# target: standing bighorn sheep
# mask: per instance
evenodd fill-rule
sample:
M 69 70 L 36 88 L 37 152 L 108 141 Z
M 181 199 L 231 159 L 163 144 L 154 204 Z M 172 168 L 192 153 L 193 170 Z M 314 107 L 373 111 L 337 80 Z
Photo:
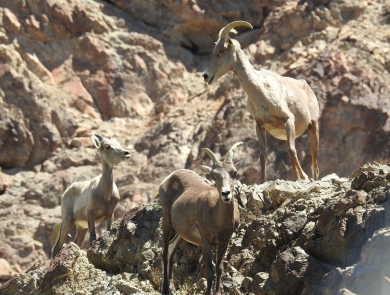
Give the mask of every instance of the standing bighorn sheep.
M 286 141 L 289 156 L 293 165 L 294 179 L 306 179 L 307 175 L 303 171 L 298 160 L 294 140 L 308 130 L 311 145 L 312 161 L 311 165 L 312 177 L 317 181 L 319 173 L 317 158 L 319 146 L 319 106 L 316 96 L 305 81 L 282 76 L 269 70 L 255 70 L 242 50 L 238 41 L 231 39 L 229 33 L 237 33 L 234 27 L 242 25 L 252 28 L 252 25 L 244 21 L 234 21 L 221 29 L 208 66 L 203 74 L 204 80 L 207 84 L 212 84 L 219 78 L 229 71 L 233 71 L 242 87 L 248 96 L 247 108 L 255 120 L 257 137 L 260 145 L 261 182 L 266 181 L 265 172 L 267 141 L 266 132 L 279 139 Z
M 245 165 L 245 159 L 234 165 L 232 161 L 235 148 L 243 142 L 239 142 L 233 145 L 222 162 L 217 159 L 213 152 L 206 148 L 201 149 L 211 157 L 213 164 L 212 168 L 207 166 L 200 165 L 200 168 L 214 179 L 216 187 L 210 186 L 196 173 L 190 170 L 182 169 L 175 171 L 162 181 L 159 190 L 159 195 L 162 206 L 162 226 L 164 247 L 163 252 L 163 271 L 162 294 L 170 294 L 169 289 L 175 290 L 172 279 L 172 270 L 173 256 L 176 249 L 183 241 L 187 241 L 198 246 L 202 246 L 203 258 L 206 272 L 207 286 L 206 295 L 211 293 L 213 276 L 212 253 L 211 246 L 217 246 L 216 263 L 216 294 L 220 294 L 220 280 L 223 269 L 222 261 L 228 246 L 229 241 L 240 219 L 237 205 L 233 198 L 232 183 L 237 175 L 237 171 Z M 174 230 L 177 234 L 171 239 Z
M 88 231 L 90 232 L 90 244 L 96 239 L 95 227 L 105 220 L 107 224 L 106 228 L 110 231 L 113 218 L 114 210 L 120 199 L 119 192 L 116 185 L 113 180 L 113 167 L 120 162 L 131 157 L 129 151 L 123 149 L 117 141 L 113 138 L 108 139 L 96 134 L 95 136 L 90 136 L 99 154 L 103 170 L 102 174 L 89 181 L 79 182 L 72 183 L 63 194 L 61 202 L 61 210 L 62 222 L 58 223 L 55 227 L 52 234 L 52 257 L 55 257 L 64 244 L 67 236 L 75 223 L 76 225 L 76 234 L 74 242 L 79 246 L 81 246 Z

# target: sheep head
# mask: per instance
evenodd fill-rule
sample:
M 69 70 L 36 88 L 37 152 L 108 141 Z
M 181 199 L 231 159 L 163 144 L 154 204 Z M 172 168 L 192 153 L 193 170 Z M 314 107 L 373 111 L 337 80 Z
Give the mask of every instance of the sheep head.
M 130 159 L 131 155 L 130 155 L 129 151 L 121 147 L 120 143 L 113 137 L 109 138 L 105 138 L 97 134 L 90 137 L 96 148 L 99 153 L 101 160 L 109 164 L 111 167 L 126 159 Z
M 201 149 L 208 154 L 212 160 L 213 166 L 211 167 L 203 165 L 199 165 L 203 172 L 210 175 L 215 182 L 218 192 L 222 200 L 226 203 L 230 203 L 232 199 L 232 195 L 231 188 L 232 182 L 236 179 L 238 170 L 242 169 L 245 165 L 245 158 L 236 164 L 233 164 L 233 157 L 234 151 L 238 146 L 243 144 L 242 142 L 238 142 L 233 145 L 228 152 L 225 157 L 223 161 L 218 160 L 213 152 L 207 148 Z
M 218 38 L 213 51 L 212 56 L 206 69 L 202 75 L 206 83 L 211 85 L 230 70 L 232 70 L 236 60 L 235 57 L 235 52 L 236 48 L 240 48 L 240 44 L 237 41 L 230 38 L 229 33 L 238 33 L 233 27 L 242 26 L 246 26 L 252 29 L 253 28 L 251 24 L 247 22 L 243 21 L 235 21 L 230 23 L 226 26 L 220 30 Z

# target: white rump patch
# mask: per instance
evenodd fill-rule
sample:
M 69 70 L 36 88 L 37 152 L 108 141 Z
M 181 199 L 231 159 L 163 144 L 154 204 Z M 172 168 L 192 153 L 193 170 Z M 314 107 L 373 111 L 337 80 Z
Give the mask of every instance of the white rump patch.
M 173 172 L 165 178 L 160 184 L 160 186 L 164 184 L 171 176 L 174 172 Z

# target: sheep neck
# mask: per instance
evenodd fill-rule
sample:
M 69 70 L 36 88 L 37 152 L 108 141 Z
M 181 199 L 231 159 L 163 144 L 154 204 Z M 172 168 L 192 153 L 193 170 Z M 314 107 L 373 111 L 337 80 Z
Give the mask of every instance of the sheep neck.
M 263 97 L 258 97 L 258 92 L 264 93 L 264 86 L 260 77 L 257 72 L 250 63 L 247 57 L 244 52 L 239 48 L 236 52 L 236 63 L 233 71 L 239 81 L 241 86 L 248 96 L 249 99 L 252 99 L 252 97 L 256 97 L 256 99 L 260 99 Z
M 102 175 L 99 182 L 98 187 L 104 199 L 110 199 L 112 194 L 113 188 L 113 167 L 111 166 L 106 162 L 102 160 L 101 162 L 103 170 Z
M 217 228 L 225 228 L 227 229 L 231 227 L 234 223 L 233 219 L 234 211 L 234 201 L 235 203 L 234 197 L 230 203 L 227 203 L 223 202 L 221 198 L 219 196 L 219 200 L 217 204 L 217 208 L 216 212 L 218 212 L 218 214 L 216 217 Z M 231 222 L 233 223 L 226 222 L 229 220 L 233 221 Z

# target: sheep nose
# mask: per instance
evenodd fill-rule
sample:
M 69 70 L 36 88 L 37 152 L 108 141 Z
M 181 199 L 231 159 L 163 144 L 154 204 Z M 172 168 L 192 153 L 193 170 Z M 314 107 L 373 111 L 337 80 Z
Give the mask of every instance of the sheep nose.
M 229 202 L 231 201 L 231 195 L 230 191 L 225 191 L 221 192 L 221 193 L 223 201 L 228 203 Z
M 130 158 L 131 156 L 129 152 L 128 151 L 124 151 L 123 153 L 123 157 Z
M 208 79 L 208 75 L 205 73 L 202 74 L 202 75 L 205 81 Z

